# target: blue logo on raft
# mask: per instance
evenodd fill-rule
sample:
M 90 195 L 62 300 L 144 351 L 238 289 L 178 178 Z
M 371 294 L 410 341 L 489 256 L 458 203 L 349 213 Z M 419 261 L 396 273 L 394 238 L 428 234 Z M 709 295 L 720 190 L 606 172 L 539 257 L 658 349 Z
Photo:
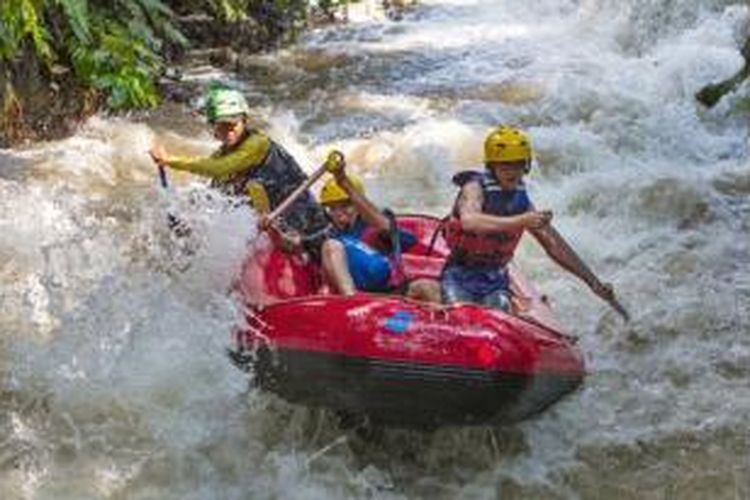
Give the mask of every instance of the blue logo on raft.
M 384 328 L 394 334 L 402 334 L 407 331 L 412 321 L 413 317 L 412 313 L 404 311 L 399 311 L 385 321 Z

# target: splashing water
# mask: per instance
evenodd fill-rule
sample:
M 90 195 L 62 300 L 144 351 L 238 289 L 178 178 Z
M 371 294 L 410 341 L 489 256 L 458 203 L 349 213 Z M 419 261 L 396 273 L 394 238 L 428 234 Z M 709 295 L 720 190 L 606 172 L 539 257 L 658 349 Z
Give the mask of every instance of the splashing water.
M 743 65 L 738 49 L 750 23 L 750 9 L 740 2 L 647 0 L 611 1 L 431 0 L 400 21 L 368 20 L 311 33 L 299 45 L 271 54 L 247 57 L 238 76 L 272 134 L 310 168 L 331 147 L 342 148 L 374 199 L 397 210 L 446 214 L 452 201 L 451 174 L 478 166 L 485 131 L 497 123 L 516 123 L 530 132 L 538 156 L 529 181 L 536 206 L 554 210 L 556 226 L 602 277 L 613 282 L 634 317 L 626 326 L 578 282 L 552 265 L 533 242 L 524 242 L 516 261 L 552 300 L 561 321 L 579 338 L 591 371 L 584 388 L 539 418 L 511 428 L 444 429 L 431 434 L 392 430 L 373 443 L 343 432 L 327 412 L 295 407 L 253 389 L 223 355 L 239 313 L 226 291 L 249 241 L 255 238 L 252 213 L 236 208 L 189 176 L 174 176 L 169 192 L 160 191 L 146 151 L 156 135 L 183 152 L 207 152 L 213 147 L 207 132 L 164 111 L 147 122 L 96 118 L 69 140 L 0 152 L 0 314 L 0 497 L 5 498 L 596 498 L 609 497 L 750 498 L 750 388 L 747 383 L 750 363 L 750 170 L 747 121 L 731 113 L 732 95 L 710 111 L 699 108 L 692 95 L 704 85 L 730 76 Z M 176 238 L 166 227 L 167 213 L 176 214 L 194 228 L 189 238 Z

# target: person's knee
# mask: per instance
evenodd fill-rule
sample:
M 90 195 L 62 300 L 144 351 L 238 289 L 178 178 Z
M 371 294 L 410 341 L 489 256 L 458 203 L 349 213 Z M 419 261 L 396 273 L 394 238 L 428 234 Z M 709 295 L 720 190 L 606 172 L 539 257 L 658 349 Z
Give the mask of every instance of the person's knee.
M 355 291 L 355 286 L 350 272 L 345 245 L 340 241 L 332 239 L 325 240 L 321 247 L 321 257 L 323 274 L 329 285 L 339 293 L 343 295 L 352 295 Z
M 465 301 L 464 295 L 465 295 L 459 285 L 455 282 L 450 280 L 442 281 L 440 288 L 442 301 L 447 304 Z
M 345 247 L 339 240 L 329 239 L 324 241 L 321 247 L 321 263 L 324 271 L 329 278 L 335 280 L 335 275 L 344 271 L 348 266 Z
M 497 291 L 492 293 L 485 297 L 483 301 L 483 305 L 500 310 L 507 312 L 511 312 L 511 302 L 509 293 L 506 291 Z
M 435 280 L 419 279 L 411 283 L 410 284 L 407 290 L 407 297 L 414 299 L 429 302 L 438 303 L 442 301 L 441 291 L 441 287 L 439 282 Z
M 345 256 L 346 254 L 344 246 L 340 241 L 333 239 L 329 239 L 324 241 L 321 248 L 321 252 L 322 258 L 324 262 L 330 262 L 334 260 L 337 260 Z

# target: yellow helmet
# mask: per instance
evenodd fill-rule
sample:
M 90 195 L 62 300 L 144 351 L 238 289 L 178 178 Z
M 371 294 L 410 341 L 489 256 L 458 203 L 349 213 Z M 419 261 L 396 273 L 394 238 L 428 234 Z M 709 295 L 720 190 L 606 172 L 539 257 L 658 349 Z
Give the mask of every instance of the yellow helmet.
M 484 144 L 484 151 L 485 163 L 507 163 L 512 162 L 525 161 L 530 164 L 532 156 L 532 149 L 530 140 L 526 134 L 519 130 L 508 126 L 500 126 L 492 131 L 487 137 Z
M 349 197 L 345 190 L 337 183 L 335 178 L 331 178 L 325 183 L 320 192 L 320 202 L 324 205 L 326 205 L 343 201 L 348 201 Z M 363 183 L 360 179 L 354 176 L 348 175 L 348 179 L 356 191 L 364 195 L 365 192 Z

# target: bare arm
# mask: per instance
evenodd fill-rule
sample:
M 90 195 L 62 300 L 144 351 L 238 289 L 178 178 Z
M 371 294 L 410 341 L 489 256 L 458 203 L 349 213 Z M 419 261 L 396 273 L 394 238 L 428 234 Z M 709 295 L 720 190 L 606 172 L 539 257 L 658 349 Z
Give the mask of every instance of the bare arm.
M 557 264 L 578 277 L 588 285 L 592 290 L 598 286 L 602 286 L 601 282 L 551 224 L 545 226 L 537 229 L 531 230 L 532 234 L 541 245 L 545 251 Z
M 346 163 L 343 154 L 338 151 L 335 157 L 329 156 L 329 160 L 325 164 L 326 170 L 333 175 L 336 182 L 347 194 L 350 200 L 366 223 L 378 231 L 387 231 L 390 226 L 389 221 L 371 201 L 357 190 L 352 183 L 346 173 Z
M 604 284 L 583 261 L 551 224 L 547 224 L 540 228 L 532 229 L 531 232 L 552 259 L 562 267 L 578 277 L 587 284 L 594 293 L 609 304 L 628 322 L 630 313 L 620 304 L 615 295 L 614 290 L 611 284 Z
M 336 175 L 336 181 L 347 193 L 351 201 L 356 208 L 358 212 L 369 226 L 378 231 L 387 231 L 389 228 L 389 221 L 384 215 L 369 199 L 354 188 L 344 170 L 342 169 L 341 173 Z
M 510 216 L 499 216 L 487 214 L 482 212 L 483 196 L 481 185 L 477 182 L 468 182 L 462 189 L 458 201 L 457 210 L 464 230 L 482 233 L 495 233 L 512 230 L 523 229 L 532 229 L 548 223 L 552 216 L 551 212 L 531 210 L 521 214 Z

